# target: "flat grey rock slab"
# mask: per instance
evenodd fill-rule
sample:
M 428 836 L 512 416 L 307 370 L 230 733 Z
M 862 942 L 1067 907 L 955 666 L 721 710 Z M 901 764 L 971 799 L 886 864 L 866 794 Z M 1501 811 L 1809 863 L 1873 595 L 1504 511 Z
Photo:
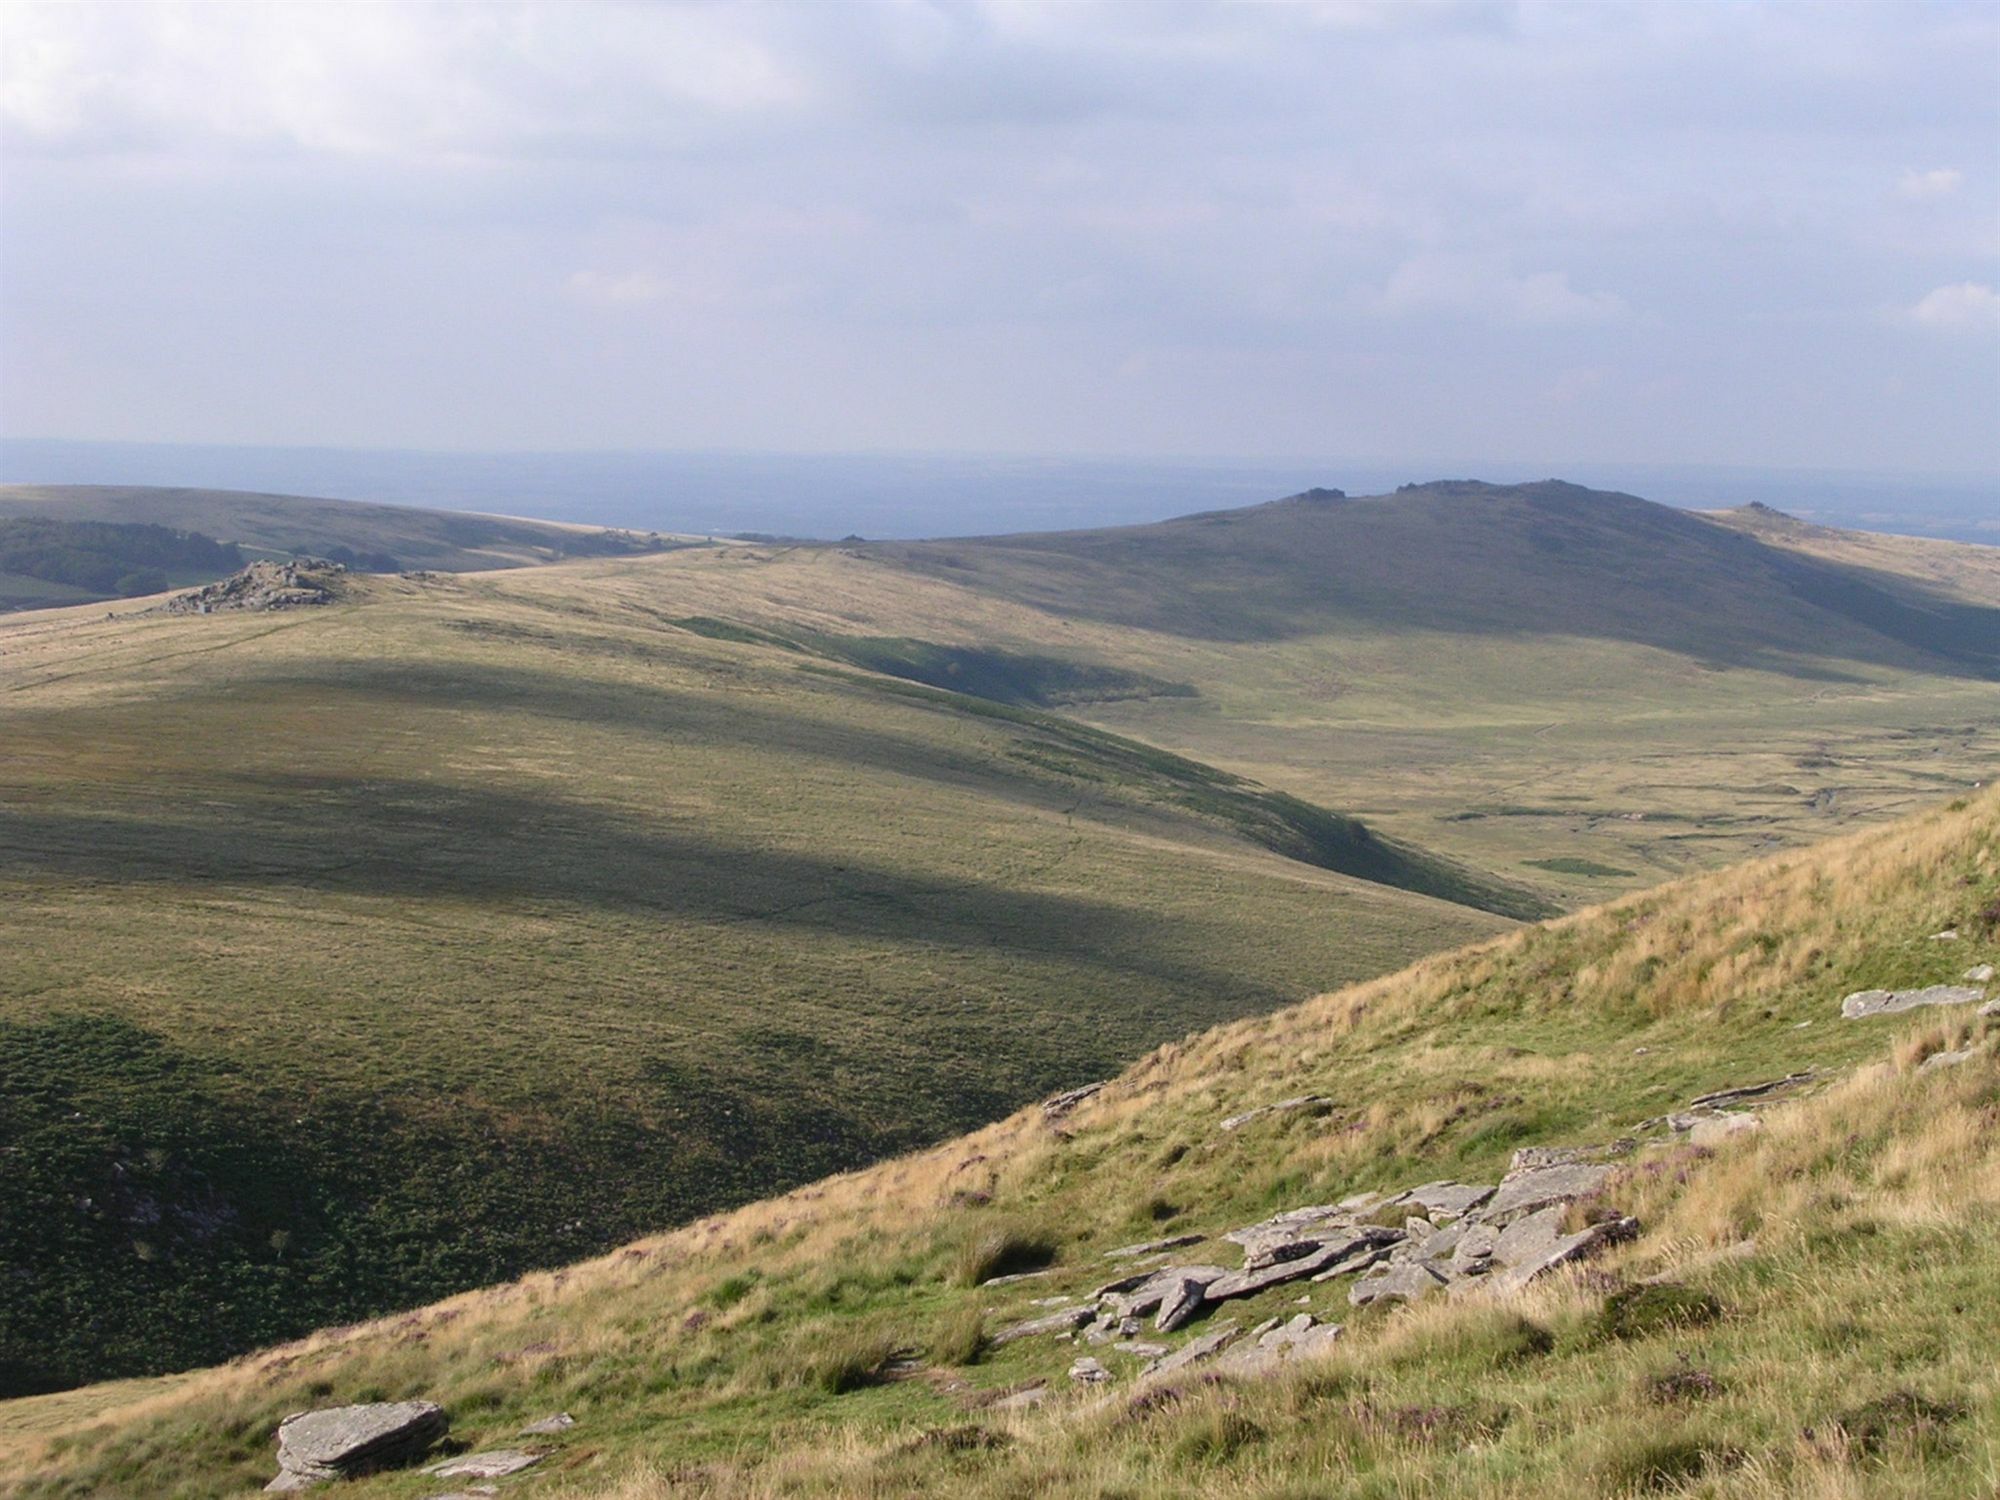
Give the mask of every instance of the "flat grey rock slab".
M 1191 1341 L 1174 1352 L 1147 1365 L 1142 1373 L 1149 1377 L 1169 1375 L 1216 1357 L 1242 1334 L 1240 1327 L 1232 1322 L 1218 1325 L 1209 1332 Z
M 1419 1207 L 1427 1215 L 1441 1215 L 1461 1217 L 1487 1202 L 1496 1192 L 1495 1186 L 1444 1181 L 1425 1184 L 1389 1200 L 1393 1204 L 1407 1203 Z
M 1933 985 L 1923 988 L 1899 990 L 1869 990 L 1851 993 L 1842 1000 L 1841 1009 L 1842 1018 L 1857 1019 L 1901 1012 L 1925 1006 L 1954 1005 L 1974 1003 L 1985 999 L 1983 988 L 1963 985 Z
M 1562 1237 L 1533 1256 L 1492 1274 L 1474 1285 L 1482 1285 L 1501 1295 L 1521 1290 L 1536 1279 L 1586 1256 L 1601 1246 L 1637 1233 L 1637 1222 L 1628 1218 L 1595 1225 Z
M 1100 1361 L 1093 1357 L 1085 1356 L 1074 1361 L 1067 1372 L 1072 1381 L 1088 1384 L 1097 1384 L 1108 1383 L 1115 1377 Z
M 1320 1243 L 1317 1249 L 1298 1257 L 1227 1275 L 1210 1284 L 1205 1291 L 1208 1301 L 1217 1302 L 1255 1294 L 1271 1287 L 1318 1274 L 1359 1252 L 1371 1251 L 1397 1243 L 1403 1237 L 1398 1231 L 1384 1226 L 1362 1226 Z
M 1206 1237 L 1198 1234 L 1185 1234 L 1121 1247 L 1104 1252 L 1104 1259 L 1133 1259 L 1183 1248 L 1200 1242 Z
M 1125 1291 L 1106 1294 L 1101 1297 L 1102 1307 L 1116 1318 L 1140 1317 L 1160 1309 L 1171 1295 L 1179 1292 L 1189 1281 L 1203 1287 L 1227 1274 L 1226 1268 L 1209 1265 L 1187 1265 L 1163 1268 L 1139 1280 L 1138 1284 Z
M 1284 1364 L 1317 1356 L 1330 1350 L 1343 1335 L 1343 1325 L 1322 1323 L 1309 1314 L 1300 1314 L 1280 1326 L 1269 1328 L 1225 1351 L 1217 1360 L 1216 1369 L 1233 1375 L 1258 1376 L 1269 1374 Z
M 1229 1133 L 1257 1119 L 1271 1115 L 1324 1107 L 1331 1108 L 1335 1102 L 1329 1097 L 1316 1095 L 1307 1095 L 1282 1100 L 1226 1118 L 1221 1123 L 1221 1129 Z
M 1174 1332 L 1194 1319 L 1206 1301 L 1205 1291 L 1210 1282 L 1221 1278 L 1181 1274 L 1171 1279 L 1162 1296 L 1155 1320 L 1155 1328 L 1161 1332 Z
M 990 1343 L 994 1348 L 1025 1337 L 1071 1332 L 1096 1318 L 1096 1309 L 1087 1305 L 1061 1310 L 1038 1318 L 1026 1320 L 1001 1330 L 992 1336 Z
M 1333 1235 L 1355 1227 L 1353 1210 L 1340 1205 L 1315 1205 L 1287 1211 L 1255 1224 L 1231 1231 L 1222 1236 L 1223 1240 L 1240 1245 L 1245 1252 L 1244 1269 L 1252 1270 L 1287 1259 L 1309 1254 Z
M 993 1277 L 978 1284 L 983 1289 L 1011 1285 L 1031 1280 L 1047 1278 L 1052 1272 L 1046 1268 L 1032 1271 L 1014 1273 Z
M 994 1410 L 1016 1410 L 1033 1408 L 1041 1405 L 1049 1399 L 1051 1393 L 1046 1384 L 1039 1383 L 1001 1397 L 990 1404 Z
M 1149 1360 L 1161 1358 L 1171 1352 L 1169 1346 L 1151 1342 L 1135 1340 L 1121 1340 L 1111 1346 L 1120 1352 Z
M 1356 1282 L 1349 1292 L 1350 1303 L 1358 1307 L 1391 1298 L 1414 1302 L 1445 1284 L 1445 1279 L 1430 1268 L 1413 1262 L 1404 1262 L 1371 1274 Z
M 1715 1108 L 1724 1105 L 1757 1099 L 1811 1081 L 1815 1074 L 1807 1070 L 1762 1083 L 1725 1089 L 1702 1095 L 1690 1101 L 1689 1109 Z
M 1599 1163 L 1575 1162 L 1522 1168 L 1508 1173 L 1493 1196 L 1480 1211 L 1480 1218 L 1492 1221 L 1584 1197 L 1598 1190 L 1611 1173 L 1611 1166 Z
M 576 1425 L 574 1417 L 565 1411 L 553 1415 L 528 1424 L 519 1430 L 520 1435 L 531 1436 L 550 1435 L 564 1431 Z
M 297 1413 L 281 1421 L 277 1435 L 279 1475 L 267 1488 L 280 1492 L 304 1487 L 287 1476 L 312 1482 L 357 1475 L 412 1462 L 445 1433 L 449 1421 L 439 1406 L 426 1400 L 355 1405 Z
M 463 1455 L 426 1467 L 423 1473 L 442 1478 L 497 1478 L 519 1472 L 541 1461 L 546 1453 L 515 1449 L 498 1449 Z

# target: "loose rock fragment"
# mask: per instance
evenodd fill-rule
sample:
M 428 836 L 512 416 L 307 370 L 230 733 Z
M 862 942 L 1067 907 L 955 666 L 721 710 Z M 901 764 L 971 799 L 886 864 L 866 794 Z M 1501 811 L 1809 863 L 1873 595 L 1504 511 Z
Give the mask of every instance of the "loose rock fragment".
M 1015 1324 L 994 1334 L 989 1342 L 991 1346 L 998 1347 L 1024 1337 L 1070 1332 L 1094 1320 L 1097 1315 L 1096 1309 L 1087 1305 L 1059 1310 L 1054 1313 Z
M 1842 1018 L 1855 1019 L 1897 1013 L 1924 1006 L 1968 1004 L 1982 1000 L 1985 992 L 1980 988 L 1961 985 L 1934 985 L 1918 989 L 1896 990 L 1870 990 L 1852 993 L 1843 999 L 1841 1009 Z
M 441 1408 L 426 1400 L 344 1406 L 293 1414 L 280 1423 L 277 1435 L 279 1474 L 266 1488 L 278 1492 L 298 1490 L 329 1480 L 352 1477 L 414 1462 L 444 1433 L 449 1423 Z
M 500 1449 L 469 1454 L 424 1468 L 424 1473 L 443 1478 L 498 1478 L 521 1471 L 541 1461 L 546 1454 L 515 1449 Z
M 1241 1333 L 1240 1327 L 1232 1322 L 1218 1325 L 1208 1333 L 1196 1338 L 1173 1353 L 1152 1362 L 1143 1369 L 1143 1374 L 1150 1377 L 1170 1374 L 1214 1357 L 1238 1338 Z

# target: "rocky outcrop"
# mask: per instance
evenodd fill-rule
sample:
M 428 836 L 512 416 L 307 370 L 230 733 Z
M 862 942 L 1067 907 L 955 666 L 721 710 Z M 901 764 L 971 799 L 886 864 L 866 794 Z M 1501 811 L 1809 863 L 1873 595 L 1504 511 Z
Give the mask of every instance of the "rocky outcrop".
M 414 1463 L 446 1432 L 448 1421 L 440 1407 L 425 1400 L 345 1406 L 298 1413 L 284 1419 L 277 1431 L 279 1474 L 265 1489 L 278 1492 L 302 1490 L 329 1480 L 349 1478 Z
M 1842 1018 L 1857 1019 L 1897 1013 L 1924 1006 L 1958 1005 L 1978 1002 L 1985 998 L 1983 989 L 1964 985 L 1933 985 L 1918 989 L 1894 990 L 1869 990 L 1851 993 L 1842 1000 L 1841 1011 Z
M 1216 1362 L 1216 1370 L 1239 1376 L 1262 1376 L 1272 1373 L 1288 1360 L 1312 1358 L 1329 1350 L 1343 1334 L 1343 1325 L 1322 1323 L 1309 1313 L 1302 1313 L 1281 1324 L 1274 1319 L 1254 1329 L 1246 1339 L 1225 1351 Z
M 541 1461 L 547 1454 L 527 1450 L 501 1449 L 468 1454 L 425 1468 L 422 1472 L 436 1477 L 485 1479 L 503 1477 L 523 1470 Z
M 158 608 L 169 614 L 206 614 L 231 611 L 274 611 L 333 604 L 342 595 L 347 569 L 341 564 L 320 559 L 300 558 L 284 563 L 260 561 L 219 582 L 175 596 Z

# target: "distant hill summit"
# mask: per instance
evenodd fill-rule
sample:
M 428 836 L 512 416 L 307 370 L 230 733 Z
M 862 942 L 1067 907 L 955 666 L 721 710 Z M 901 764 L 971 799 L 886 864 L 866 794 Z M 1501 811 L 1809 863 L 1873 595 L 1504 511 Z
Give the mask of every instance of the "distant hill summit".
M 317 556 L 366 572 L 391 572 L 409 569 L 468 571 L 526 566 L 568 559 L 633 555 L 669 550 L 686 542 L 661 535 L 481 514 L 420 509 L 348 500 L 211 489 L 126 486 L 0 484 L 0 520 L 32 517 L 68 523 L 142 524 L 201 534 L 264 556 Z M 214 578 L 241 565 L 239 558 L 207 575 Z
M 1338 492 L 1318 490 L 1241 510 L 1201 513 L 1143 526 L 932 542 L 871 544 L 868 555 L 1058 613 L 1207 640 L 1274 641 L 1355 627 L 1442 631 L 1457 634 L 1612 638 L 1674 651 L 1713 665 L 1777 665 L 1790 656 L 1836 655 L 1857 661 L 1980 676 L 2000 674 L 2000 611 L 1862 564 L 1802 552 L 1745 528 L 1620 493 L 1551 480 L 1509 485 L 1455 479 L 1405 486 L 1392 495 L 1327 501 Z

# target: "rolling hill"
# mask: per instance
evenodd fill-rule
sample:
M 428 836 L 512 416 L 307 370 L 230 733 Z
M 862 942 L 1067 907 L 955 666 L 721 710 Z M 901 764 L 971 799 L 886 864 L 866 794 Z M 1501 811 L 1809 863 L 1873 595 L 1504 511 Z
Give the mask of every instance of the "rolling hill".
M 653 534 L 469 513 L 427 510 L 354 501 L 236 491 L 132 486 L 0 484 L 0 520 L 30 518 L 61 522 L 161 526 L 234 544 L 253 557 L 320 556 L 375 572 L 428 569 L 461 571 L 518 567 L 574 557 L 631 555 L 685 543 Z M 50 595 L 22 599 L 13 608 L 82 601 Z M 177 584 L 221 577 L 239 563 L 198 578 L 175 578 Z M 115 597 L 115 590 L 105 589 L 97 597 Z
M 1507 926 L 1540 900 L 1296 798 L 1020 704 L 1002 706 L 868 670 L 855 642 L 779 648 L 660 606 L 652 584 L 633 597 L 557 568 L 458 576 L 338 577 L 340 604 L 279 612 L 41 611 L 0 620 L 0 1151 L 0 1384 L 17 1391 L 208 1361 L 266 1341 L 588 1253 L 627 1237 L 968 1128 L 1052 1088 L 1099 1076 L 1158 1041 Z
M 1600 897 L 1908 810 L 1986 777 L 2000 751 L 2000 552 L 1988 547 L 1831 531 L 1762 511 L 1710 517 L 1576 486 L 1443 483 L 1364 500 L 1317 495 L 1148 526 L 1035 536 L 728 551 L 592 569 L 595 586 L 669 590 L 686 609 L 768 631 L 807 630 L 893 642 L 907 656 L 968 651 L 1040 653 L 1179 686 L 1175 692 L 1107 693 L 1066 706 L 1069 715 L 1363 817 L 1380 831 L 1546 887 L 1565 902 Z
M 1507 1497 L 1533 1494 L 1911 1497 L 1984 1493 L 2000 1464 L 2000 1390 L 1983 1332 L 2000 1310 L 2000 1030 L 1960 974 L 2000 958 L 2000 793 L 1988 791 L 1884 828 L 1648 892 L 1160 1048 L 1092 1094 L 1031 1107 L 965 1138 L 630 1245 L 605 1258 L 263 1352 L 213 1371 L 0 1404 L 0 1480 L 25 1497 L 238 1494 L 270 1477 L 278 1421 L 301 1408 L 420 1398 L 441 1403 L 456 1450 L 527 1450 L 539 1466 L 499 1488 L 567 1500 L 708 1496 L 1074 1495 Z M 1203 1286 L 1247 1253 L 1222 1232 L 1308 1205 L 1350 1199 L 1370 1234 L 1425 1238 L 1440 1232 L 1391 1194 L 1423 1182 L 1429 1204 L 1501 1179 L 1523 1213 L 1541 1182 L 1581 1173 L 1545 1232 L 1597 1253 L 1535 1279 L 1464 1271 L 1459 1293 L 1354 1306 L 1355 1272 L 1251 1288 L 1167 1331 L 1093 1344 L 1080 1333 L 1100 1283 L 1129 1287 L 1159 1266 L 1213 1261 Z M 1301 1318 L 1341 1323 L 1312 1354 L 1145 1369 L 1159 1351 L 1232 1350 L 1226 1330 Z M 1858 1017 L 1848 994 L 1939 985 L 1947 1004 Z M 437 1482 L 400 1471 L 342 1485 L 357 1500 L 431 1495 Z
M 0 1310 L 0 1377 L 15 1392 L 173 1367 L 561 1260 L 971 1127 L 1049 1089 L 1103 1075 L 1149 1046 L 1610 891 L 1882 817 L 1983 779 L 2000 749 L 2000 696 L 1983 656 L 1996 605 L 1985 548 L 1904 548 L 1750 518 L 1704 518 L 1570 487 L 1449 484 L 1361 502 L 1319 496 L 1121 531 L 941 543 L 697 546 L 458 576 L 345 577 L 338 606 L 281 613 L 34 612 L 0 623 L 8 754 L 0 772 L 0 1143 L 30 1169 L 0 1176 L 0 1262 L 32 1272 Z

